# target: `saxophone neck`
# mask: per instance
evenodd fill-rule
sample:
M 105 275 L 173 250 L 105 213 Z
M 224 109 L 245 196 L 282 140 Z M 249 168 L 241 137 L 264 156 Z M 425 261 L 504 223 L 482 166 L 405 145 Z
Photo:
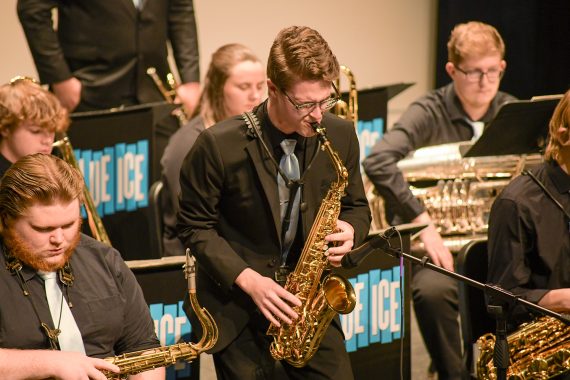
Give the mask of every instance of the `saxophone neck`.
M 200 306 L 197 298 L 196 285 L 196 271 L 195 258 L 192 256 L 189 247 L 186 250 L 186 263 L 184 266 L 184 271 L 188 284 L 188 290 L 189 300 L 191 307 L 199 321 L 202 328 L 202 336 L 199 342 L 195 344 L 191 344 L 198 354 L 213 347 L 217 341 L 218 337 L 218 329 L 215 321 L 208 311 Z
M 320 143 L 321 143 L 321 149 L 327 152 L 337 174 L 339 184 L 345 184 L 348 180 L 348 172 L 338 154 L 333 148 L 330 141 L 327 136 L 326 132 L 326 128 L 320 124 L 316 122 L 310 124 L 311 126 L 316 133 Z

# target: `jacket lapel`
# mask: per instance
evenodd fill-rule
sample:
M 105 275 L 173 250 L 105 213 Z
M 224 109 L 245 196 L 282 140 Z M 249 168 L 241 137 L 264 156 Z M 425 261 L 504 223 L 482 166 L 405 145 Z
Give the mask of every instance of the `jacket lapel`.
M 134 18 L 136 18 L 138 10 L 135 6 L 133 0 L 119 0 L 119 4 L 124 7 L 128 14 Z M 142 9 L 142 6 L 145 0 L 138 0 L 141 2 L 140 9 Z
M 277 235 L 281 245 L 281 226 L 280 209 L 277 185 L 276 177 L 277 173 L 276 169 L 265 152 L 257 138 L 250 141 L 246 146 L 246 149 L 251 159 L 263 189 L 263 191 L 269 205 Z

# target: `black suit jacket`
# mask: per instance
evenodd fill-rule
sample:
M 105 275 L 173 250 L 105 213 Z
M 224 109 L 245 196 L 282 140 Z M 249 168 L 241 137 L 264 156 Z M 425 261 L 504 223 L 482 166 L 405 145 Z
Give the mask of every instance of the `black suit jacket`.
M 120 105 L 124 99 L 135 99 L 142 103 L 164 100 L 145 70 L 153 65 L 163 80 L 169 70 L 167 60 L 167 39 L 171 42 L 175 59 L 182 82 L 199 81 L 199 65 L 196 27 L 192 0 L 140 0 L 142 5 L 138 11 L 131 0 L 18 0 L 17 10 L 42 83 L 50 84 L 59 82 L 74 76 L 82 81 L 82 102 L 97 108 L 107 108 Z M 52 11 L 55 7 L 58 11 L 58 31 L 54 31 L 52 23 Z
M 198 294 L 201 304 L 213 314 L 220 331 L 219 341 L 213 352 L 226 347 L 244 328 L 257 309 L 250 297 L 234 284 L 236 277 L 245 269 L 249 267 L 263 275 L 272 278 L 280 263 L 281 241 L 281 222 L 275 166 L 261 147 L 260 141 L 249 131 L 241 117 L 236 117 L 217 124 L 201 133 L 182 165 L 180 182 L 181 186 L 180 211 L 178 221 L 179 237 L 197 258 L 199 266 L 198 281 Z M 359 161 L 359 144 L 352 124 L 327 113 L 322 121 L 332 145 L 349 171 L 349 182 L 339 218 L 351 224 L 355 231 L 355 244 L 362 242 L 369 232 L 370 212 L 362 184 Z M 301 201 L 307 203 L 301 214 L 303 237 L 307 237 L 321 203 L 332 182 L 338 178 L 327 154 L 320 151 L 305 178 Z M 304 162 L 308 163 L 317 148 L 317 137 L 307 139 Z M 264 120 L 264 106 L 256 110 L 260 121 Z M 193 326 L 198 325 L 192 313 L 191 318 Z

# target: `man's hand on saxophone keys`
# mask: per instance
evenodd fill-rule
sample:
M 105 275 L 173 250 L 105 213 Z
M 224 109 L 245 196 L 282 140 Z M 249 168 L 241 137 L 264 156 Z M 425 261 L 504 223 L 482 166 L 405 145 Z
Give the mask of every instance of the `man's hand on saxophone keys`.
M 301 301 L 295 296 L 286 290 L 272 279 L 268 277 L 263 276 L 250 268 L 247 268 L 238 275 L 234 283 L 239 286 L 245 293 L 249 295 L 262 313 L 269 321 L 279 327 L 281 321 L 288 324 L 292 323 L 292 320 L 298 318 L 298 314 L 294 311 L 292 306 L 301 306 Z
M 331 243 L 327 252 L 329 261 L 334 267 L 340 267 L 342 257 L 352 249 L 354 244 L 354 229 L 351 224 L 341 220 L 337 220 L 337 231 L 325 237 L 326 241 Z

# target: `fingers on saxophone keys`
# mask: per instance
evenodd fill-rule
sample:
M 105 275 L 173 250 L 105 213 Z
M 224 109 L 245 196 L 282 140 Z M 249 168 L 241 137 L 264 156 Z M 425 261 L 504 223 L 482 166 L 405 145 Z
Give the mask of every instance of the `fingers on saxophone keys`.
M 292 319 L 283 311 L 278 307 L 274 305 L 268 305 L 268 309 L 270 314 L 269 320 L 278 326 L 280 326 L 280 321 L 281 321 L 287 324 L 291 324 L 292 323 Z
M 328 242 L 324 241 L 322 246 L 323 254 L 328 257 L 329 256 L 334 256 L 334 254 L 331 254 L 329 251 L 329 247 Z

